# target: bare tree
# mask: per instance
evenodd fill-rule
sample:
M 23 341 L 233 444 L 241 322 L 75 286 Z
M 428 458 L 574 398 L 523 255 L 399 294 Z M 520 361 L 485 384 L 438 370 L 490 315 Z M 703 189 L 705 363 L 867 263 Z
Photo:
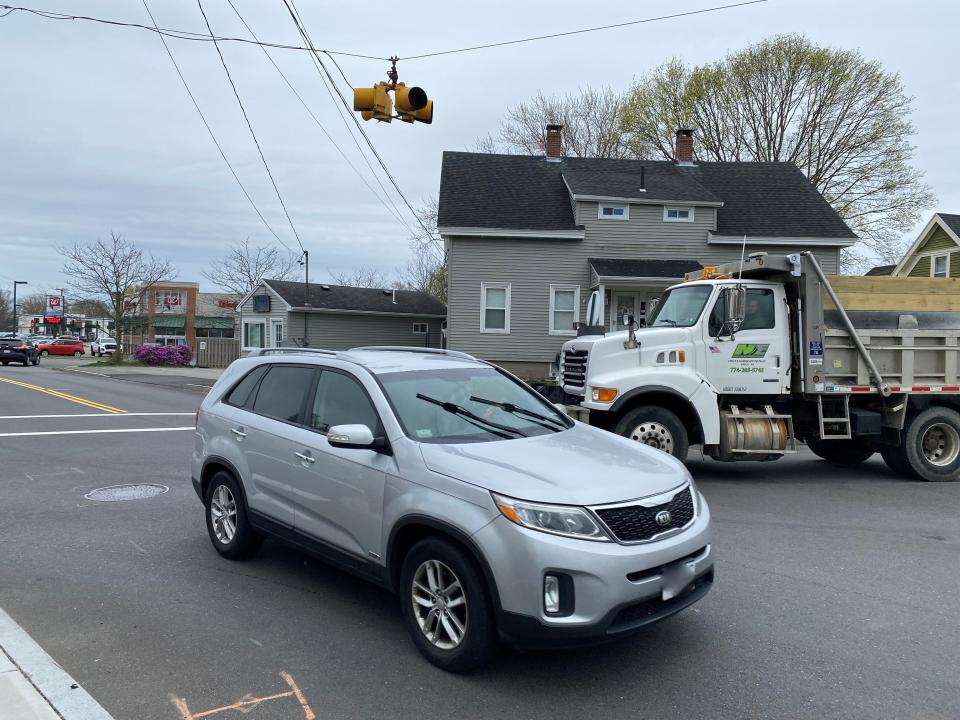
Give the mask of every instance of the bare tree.
M 328 271 L 335 284 L 352 287 L 365 288 L 378 288 L 385 289 L 389 285 L 386 275 L 381 271 L 374 268 L 361 267 L 343 271 Z
M 125 318 L 135 312 L 138 304 L 149 301 L 150 292 L 157 283 L 171 279 L 176 273 L 169 260 L 143 254 L 142 250 L 121 235 L 112 231 L 109 240 L 98 239 L 95 243 L 76 243 L 72 246 L 58 248 L 58 252 L 65 258 L 63 273 L 73 279 L 74 288 L 81 293 L 104 298 L 110 308 L 114 324 L 114 333 L 119 342 L 122 337 Z M 122 355 L 118 352 L 111 355 L 113 361 L 119 362 Z
M 83 315 L 87 317 L 109 317 L 111 314 L 111 308 L 103 301 L 96 298 L 78 298 L 68 301 L 70 315 Z
M 406 265 L 398 271 L 399 277 L 398 285 L 403 288 L 423 291 L 429 293 L 446 304 L 447 298 L 447 269 L 444 245 L 437 231 L 438 199 L 431 198 L 421 207 L 417 209 L 417 215 L 422 225 L 417 225 L 417 232 L 411 236 L 409 246 L 412 255 Z
M 677 127 L 697 128 L 696 156 L 701 160 L 730 161 L 787 161 L 795 163 L 863 241 L 863 246 L 847 255 L 847 261 L 865 260 L 868 254 L 891 263 L 899 259 L 903 251 L 902 235 L 917 222 L 922 211 L 932 205 L 935 197 L 911 162 L 914 150 L 910 142 L 914 129 L 910 121 L 911 99 L 905 95 L 899 76 L 885 71 L 879 62 L 867 60 L 860 53 L 817 46 L 801 35 L 774 36 L 736 52 L 715 63 L 689 68 L 676 59 L 642 77 L 629 92 L 621 115 L 624 143 L 635 157 L 673 158 L 673 135 Z
M 24 315 L 40 315 L 45 313 L 48 293 L 42 291 L 30 293 L 21 298 L 18 295 L 18 313 Z
M 564 152 L 568 156 L 617 158 L 633 156 L 622 143 L 621 116 L 623 105 L 623 97 L 609 88 L 585 88 L 574 94 L 563 96 L 545 96 L 539 93 L 529 102 L 520 104 L 508 110 L 506 118 L 501 123 L 496 136 L 489 135 L 477 142 L 476 149 L 481 152 L 502 153 L 515 153 L 533 155 L 543 154 L 546 144 L 546 124 L 561 124 L 563 128 L 561 132 Z
M 245 295 L 255 289 L 264 278 L 283 280 L 298 274 L 299 256 L 291 252 L 282 253 L 277 247 L 251 246 L 250 240 L 247 238 L 230 246 L 227 257 L 213 264 L 203 275 L 218 287 L 230 292 Z

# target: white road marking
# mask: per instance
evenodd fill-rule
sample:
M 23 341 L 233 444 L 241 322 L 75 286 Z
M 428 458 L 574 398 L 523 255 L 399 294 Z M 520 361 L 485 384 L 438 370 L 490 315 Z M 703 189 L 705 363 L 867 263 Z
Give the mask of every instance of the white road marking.
M 156 432 L 180 431 L 195 430 L 192 425 L 185 427 L 174 427 L 140 428 L 108 429 L 85 430 L 51 431 L 0 433 L 0 437 L 15 437 L 38 436 L 86 434 L 117 433 Z
M 0 420 L 15 419 L 24 419 L 65 418 L 92 417 L 116 417 L 120 415 L 116 413 L 74 413 L 72 414 L 52 414 L 30 415 L 12 415 L 0 416 Z M 195 412 L 163 412 L 159 413 L 143 412 L 128 412 L 121 415 L 127 417 L 149 417 L 172 416 L 194 416 Z
M 148 554 L 147 551 L 140 546 L 131 539 L 128 539 L 128 542 L 135 548 L 139 551 L 144 554 Z
M 26 473 L 23 474 L 27 477 L 28 481 L 29 479 L 32 483 L 34 480 L 34 479 L 30 474 Z
M 263 643 L 253 638 L 248 638 L 250 641 L 252 643 L 259 647 L 263 647 Z
M 184 383 L 185 385 L 190 386 L 208 388 L 208 389 L 213 387 L 213 385 L 200 384 L 194 383 Z

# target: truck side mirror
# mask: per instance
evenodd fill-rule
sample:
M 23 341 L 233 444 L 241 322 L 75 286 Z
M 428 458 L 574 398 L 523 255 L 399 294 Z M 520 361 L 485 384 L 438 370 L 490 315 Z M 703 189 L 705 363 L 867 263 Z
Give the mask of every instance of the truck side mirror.
M 743 322 L 745 316 L 746 298 L 746 287 L 739 285 L 734 287 L 726 288 L 725 292 L 727 295 L 726 300 L 727 316 L 725 319 L 728 326 L 735 329 L 739 327 Z
M 601 317 L 603 306 L 600 296 L 599 289 L 592 292 L 587 304 L 586 317 L 586 324 L 589 326 L 597 326 L 601 324 Z

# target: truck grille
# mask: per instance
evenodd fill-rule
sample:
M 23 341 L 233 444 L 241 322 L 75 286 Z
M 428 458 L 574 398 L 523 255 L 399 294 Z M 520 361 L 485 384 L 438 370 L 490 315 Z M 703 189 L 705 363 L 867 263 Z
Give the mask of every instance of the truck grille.
M 695 512 L 691 488 L 689 484 L 676 494 L 668 502 L 651 507 L 647 507 L 639 504 L 598 509 L 595 512 L 613 534 L 616 540 L 629 543 L 646 541 L 657 535 L 687 526 L 694 517 Z M 663 511 L 669 512 L 670 520 L 665 524 L 657 523 L 656 516 Z
M 568 350 L 564 352 L 563 363 L 562 383 L 565 388 L 569 388 L 583 390 L 586 383 L 586 375 L 588 351 L 584 350 Z

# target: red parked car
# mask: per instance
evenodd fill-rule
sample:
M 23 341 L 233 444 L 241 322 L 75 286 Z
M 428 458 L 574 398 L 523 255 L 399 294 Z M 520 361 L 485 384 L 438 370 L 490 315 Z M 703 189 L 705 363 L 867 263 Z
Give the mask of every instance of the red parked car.
M 41 356 L 54 355 L 71 355 L 75 357 L 81 357 L 84 353 L 84 348 L 83 341 L 78 339 L 59 339 L 39 344 L 37 346 Z

